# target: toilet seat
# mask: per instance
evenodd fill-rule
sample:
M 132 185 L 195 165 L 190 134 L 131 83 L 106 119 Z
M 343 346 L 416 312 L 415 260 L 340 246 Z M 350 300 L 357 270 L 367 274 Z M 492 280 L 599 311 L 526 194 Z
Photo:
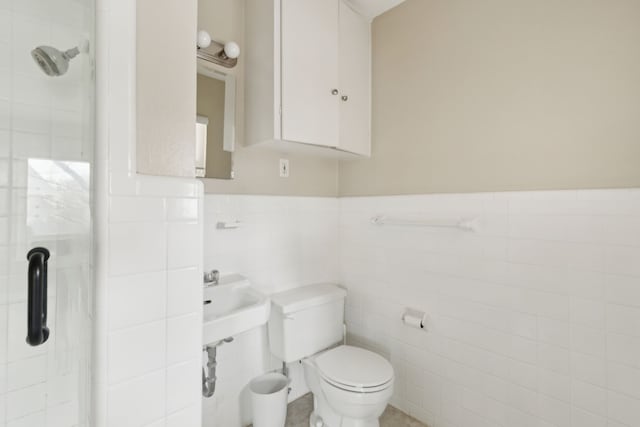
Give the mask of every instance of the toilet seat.
M 343 345 L 324 352 L 315 358 L 315 363 L 323 380 L 333 386 L 346 391 L 358 393 L 371 393 L 378 392 L 392 386 L 393 380 L 393 369 L 390 363 L 381 356 L 373 352 L 357 347 Z
M 390 386 L 392 382 L 392 380 L 378 386 L 371 387 L 367 387 L 355 386 L 341 383 L 330 379 L 325 376 L 321 376 L 323 380 L 330 385 L 344 391 L 356 393 L 373 393 L 378 392 L 384 390 Z

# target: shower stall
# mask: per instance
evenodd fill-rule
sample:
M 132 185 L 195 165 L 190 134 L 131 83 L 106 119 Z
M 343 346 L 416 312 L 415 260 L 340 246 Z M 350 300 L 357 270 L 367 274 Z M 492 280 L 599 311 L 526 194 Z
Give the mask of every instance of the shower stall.
M 92 236 L 93 162 L 95 101 L 94 78 L 94 0 L 0 0 L 0 427 L 11 426 L 65 427 L 90 425 L 91 389 L 91 348 L 94 282 L 92 265 L 93 243 Z

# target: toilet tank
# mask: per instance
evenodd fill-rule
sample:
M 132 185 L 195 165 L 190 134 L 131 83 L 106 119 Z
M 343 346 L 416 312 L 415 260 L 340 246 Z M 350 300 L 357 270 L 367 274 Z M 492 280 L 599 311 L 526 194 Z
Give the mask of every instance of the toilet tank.
M 346 291 L 335 284 L 324 283 L 305 286 L 271 295 L 272 307 L 268 324 L 269 338 L 269 343 L 272 354 L 287 363 L 299 360 L 325 349 L 341 341 L 343 337 L 344 307 Z

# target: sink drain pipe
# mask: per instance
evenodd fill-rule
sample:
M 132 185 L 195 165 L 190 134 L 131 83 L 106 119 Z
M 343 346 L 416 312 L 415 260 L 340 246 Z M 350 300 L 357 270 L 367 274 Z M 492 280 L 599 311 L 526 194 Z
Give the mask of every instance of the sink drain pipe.
M 202 369 L 202 395 L 207 398 L 212 397 L 215 392 L 216 381 L 217 379 L 216 374 L 217 360 L 216 362 L 217 352 L 217 348 L 225 343 L 233 342 L 233 337 L 229 337 L 214 344 L 204 346 L 203 351 L 206 355 L 207 360 L 206 364 Z

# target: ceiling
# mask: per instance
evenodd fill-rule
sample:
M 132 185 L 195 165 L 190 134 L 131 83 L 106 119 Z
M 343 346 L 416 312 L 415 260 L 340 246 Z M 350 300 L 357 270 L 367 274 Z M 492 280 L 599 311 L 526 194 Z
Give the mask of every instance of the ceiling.
M 377 16 L 398 5 L 406 0 L 346 0 L 354 9 L 371 20 L 372 20 Z

